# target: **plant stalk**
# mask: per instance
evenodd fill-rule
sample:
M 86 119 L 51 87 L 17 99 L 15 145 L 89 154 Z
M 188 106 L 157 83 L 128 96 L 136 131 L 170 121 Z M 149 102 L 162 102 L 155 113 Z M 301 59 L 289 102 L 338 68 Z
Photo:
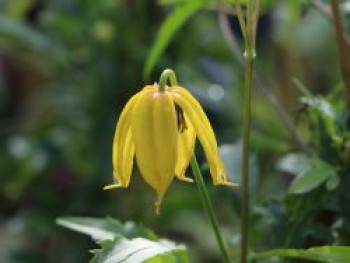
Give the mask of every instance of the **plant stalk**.
M 246 66 L 245 79 L 246 83 L 245 92 L 245 104 L 244 117 L 243 130 L 242 165 L 242 175 L 241 190 L 242 192 L 241 209 L 241 262 L 246 263 L 247 261 L 248 248 L 249 212 L 249 155 L 250 141 L 251 119 L 251 101 L 252 93 L 253 71 L 253 62 L 254 58 L 246 56 Z
M 295 142 L 299 147 L 307 156 L 311 156 L 312 152 L 308 145 L 298 133 L 292 118 L 274 94 L 267 87 L 272 85 L 269 83 L 265 83 L 260 75 L 255 71 L 255 74 L 253 74 L 253 78 L 255 86 L 260 90 L 267 100 L 267 101 L 272 107 L 275 111 L 280 117 L 283 123 L 286 127 Z M 245 67 L 245 61 L 239 48 L 236 38 L 231 30 L 229 22 L 228 17 L 224 12 L 220 12 L 218 17 L 219 23 L 220 28 L 227 43 L 230 49 L 231 53 L 233 57 L 237 62 L 240 66 Z
M 253 75 L 253 63 L 256 56 L 255 45 L 256 34 L 259 16 L 260 2 L 259 0 L 254 1 L 252 0 L 247 0 L 247 14 L 245 24 L 241 31 L 246 30 L 245 47 L 244 55 L 245 59 L 245 104 L 244 108 L 243 131 L 242 161 L 241 193 L 241 263 L 248 263 L 249 231 L 249 206 L 250 202 L 249 193 L 249 156 L 250 144 L 251 122 L 251 103 L 252 97 Z M 241 9 L 238 4 L 236 9 Z
M 350 108 L 350 67 L 345 39 L 344 34 L 339 7 L 339 0 L 331 0 L 331 6 L 333 17 L 336 33 L 336 38 L 338 49 L 338 53 L 344 85 L 346 96 L 347 103 Z
M 218 223 L 212 204 L 210 200 L 209 195 L 204 182 L 198 163 L 195 155 L 193 155 L 190 161 L 190 163 L 195 179 L 196 183 L 200 196 L 203 206 L 206 212 L 214 233 L 215 237 L 223 258 L 223 262 L 225 263 L 229 263 L 230 262 L 228 253 L 226 248 L 221 234 L 219 228 Z
M 193 155 L 190 161 L 191 168 L 195 177 L 196 184 L 198 189 L 203 206 L 206 212 L 213 230 L 218 245 L 220 250 L 223 257 L 223 263 L 230 263 L 228 253 L 226 248 L 221 234 L 219 228 L 217 219 L 215 215 L 213 207 L 210 200 L 209 195 L 204 182 L 197 160 L 195 155 Z M 158 86 L 160 92 L 164 92 L 166 87 L 169 79 L 171 86 L 177 86 L 178 84 L 176 76 L 173 70 L 169 69 L 165 69 L 162 73 L 159 80 L 159 88 Z

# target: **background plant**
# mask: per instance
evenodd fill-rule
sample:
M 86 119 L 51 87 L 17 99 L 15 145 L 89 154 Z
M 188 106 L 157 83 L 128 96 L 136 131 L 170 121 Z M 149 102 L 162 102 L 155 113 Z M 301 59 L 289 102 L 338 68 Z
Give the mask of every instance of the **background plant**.
M 176 71 L 180 82 L 185 84 L 202 102 L 216 131 L 223 155 L 232 176 L 237 181 L 239 177 L 244 77 L 238 45 L 242 45 L 237 18 L 233 17 L 232 1 L 197 0 L 187 1 L 117 1 L 113 0 L 93 1 L 38 1 L 13 0 L 1 2 L 0 44 L 1 60 L 0 111 L 0 153 L 1 237 L 0 262 L 85 262 L 92 256 L 86 252 L 95 246 L 89 239 L 65 230 L 55 224 L 55 218 L 67 215 L 101 217 L 109 215 L 122 221 L 136 221 L 156 231 L 158 235 L 188 245 L 191 262 L 220 262 L 220 256 L 209 228 L 204 220 L 199 198 L 195 193 L 195 186 L 176 185 L 169 193 L 160 217 L 155 217 L 150 205 L 153 199 L 152 193 L 134 175 L 131 189 L 121 192 L 107 193 L 100 190 L 110 180 L 110 145 L 116 119 L 126 100 L 146 83 L 141 76 L 149 73 L 148 80 L 156 80 L 164 67 L 171 67 Z M 305 248 L 327 245 L 349 245 L 349 137 L 349 124 L 334 28 L 328 1 L 266 1 L 263 6 L 257 39 L 258 58 L 256 67 L 250 170 L 252 211 L 250 219 L 250 248 L 255 252 L 275 248 Z M 212 188 L 208 186 L 232 259 L 239 257 L 239 196 L 231 190 Z M 349 7 L 347 1 L 339 1 L 345 36 L 349 40 Z M 206 179 L 208 172 L 199 148 L 199 161 Z M 135 193 L 143 198 L 135 198 Z

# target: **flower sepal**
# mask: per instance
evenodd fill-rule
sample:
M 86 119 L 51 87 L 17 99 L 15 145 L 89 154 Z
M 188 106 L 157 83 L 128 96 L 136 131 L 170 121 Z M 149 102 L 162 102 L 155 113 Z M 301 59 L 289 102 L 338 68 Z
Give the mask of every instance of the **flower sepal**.
M 198 101 L 185 89 L 177 85 L 176 77 L 171 70 L 165 70 L 158 84 L 148 85 L 130 99 L 121 113 L 116 129 L 113 145 L 113 153 L 112 157 L 115 183 L 104 187 L 105 190 L 128 187 L 132 172 L 134 155 L 141 174 L 146 183 L 156 191 L 157 197 L 155 204 L 156 212 L 159 213 L 163 198 L 175 177 L 186 182 L 193 183 L 193 179 L 186 176 L 186 170 L 194 153 L 195 143 L 197 136 L 201 144 L 209 164 L 210 172 L 214 185 L 222 185 L 234 187 L 239 185 L 228 180 L 218 149 L 215 135 L 207 117 Z M 171 81 L 171 86 L 165 85 L 168 77 Z

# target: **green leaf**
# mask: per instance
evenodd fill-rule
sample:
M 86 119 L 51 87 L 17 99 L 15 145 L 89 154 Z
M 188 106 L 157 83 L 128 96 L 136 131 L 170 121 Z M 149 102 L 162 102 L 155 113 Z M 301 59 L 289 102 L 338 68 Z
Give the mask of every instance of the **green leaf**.
M 326 180 L 330 177 L 337 173 L 336 172 L 335 168 L 322 160 L 317 158 L 310 159 L 310 167 L 306 170 L 298 175 L 293 181 L 289 189 L 289 193 L 296 194 L 301 194 L 306 193 L 316 188 L 322 184 Z
M 293 78 L 293 82 L 296 86 L 299 91 L 306 97 L 313 97 L 313 95 L 309 89 L 298 79 L 297 78 Z
M 24 16 L 33 5 L 35 3 L 34 0 L 13 0 L 8 2 L 5 8 L 5 13 L 13 17 L 17 17 L 20 18 Z
M 329 102 L 322 98 L 312 97 L 303 97 L 302 99 L 301 97 L 301 102 L 311 108 L 314 109 L 324 116 L 329 118 L 333 120 L 336 119 L 336 112 L 334 108 Z
M 185 246 L 175 244 L 167 240 L 161 240 L 158 242 L 152 241 L 142 238 L 136 238 L 129 240 L 121 238 L 111 241 L 103 242 L 101 244 L 101 249 L 93 250 L 94 256 L 90 263 L 123 263 L 127 262 L 138 263 L 142 262 L 153 263 L 185 263 L 189 262 Z
M 158 59 L 161 55 L 169 43 L 171 39 L 186 21 L 206 4 L 209 0 L 192 0 L 181 3 L 176 6 L 174 11 L 168 16 L 158 32 L 156 39 L 149 54 L 145 64 L 143 74 L 146 79 L 152 71 Z
M 65 64 L 67 59 L 67 54 L 63 47 L 45 34 L 23 22 L 17 20 L 0 14 L 0 52 L 12 55 L 19 59 L 27 61 L 31 63 L 45 71 L 48 70 L 47 66 L 51 66 L 51 64 L 61 66 Z
M 159 0 L 158 3 L 162 5 L 166 5 L 177 4 L 183 2 L 188 1 L 190 0 Z
M 131 238 L 141 236 L 156 241 L 157 237 L 152 231 L 141 226 L 136 225 L 134 222 L 127 222 L 123 224 L 119 221 L 111 218 L 107 218 L 103 219 L 97 218 L 70 217 L 69 217 L 63 217 L 56 220 L 57 224 L 72 230 L 91 236 L 95 240 L 111 240 L 117 237 L 122 237 Z
M 340 181 L 340 179 L 338 175 L 339 174 L 334 174 L 330 176 L 326 182 L 326 188 L 328 191 L 332 191 L 336 189 L 339 185 Z
M 297 175 L 305 171 L 309 168 L 309 160 L 305 154 L 297 153 L 289 153 L 280 159 L 277 164 L 277 169 L 283 172 L 285 172 Z
M 344 246 L 325 246 L 323 247 L 316 247 L 304 250 L 300 249 L 277 249 L 263 252 L 259 253 L 254 257 L 258 258 L 281 257 L 287 257 L 312 260 L 319 262 L 332 263 L 350 263 L 350 247 Z

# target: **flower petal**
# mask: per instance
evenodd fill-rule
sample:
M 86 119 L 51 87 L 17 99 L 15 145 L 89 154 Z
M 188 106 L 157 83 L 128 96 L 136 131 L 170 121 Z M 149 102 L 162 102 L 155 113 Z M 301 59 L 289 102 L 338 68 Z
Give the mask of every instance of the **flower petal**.
M 173 87 L 168 90 L 172 95 L 175 103 L 181 107 L 185 114 L 187 114 L 189 119 L 193 126 L 202 145 L 210 167 L 210 172 L 212 176 L 213 182 L 215 185 L 222 184 L 220 185 L 236 186 L 237 184 L 228 181 L 227 174 L 225 170 L 224 166 L 219 154 L 216 140 L 215 135 L 211 126 L 202 108 L 199 103 L 188 91 L 181 87 Z
M 108 190 L 110 189 L 126 187 L 129 185 L 132 173 L 133 164 L 133 160 L 135 153 L 135 149 L 134 144 L 132 140 L 132 135 L 131 130 L 129 127 L 127 134 L 126 140 L 122 151 L 122 161 L 119 165 L 120 168 L 118 172 L 114 171 L 114 176 L 118 181 L 117 183 L 109 185 L 104 187 L 104 190 Z
M 162 201 L 163 197 L 167 190 L 173 179 L 177 157 L 177 151 L 178 139 L 176 117 L 175 109 L 173 101 L 167 92 L 160 92 L 152 90 L 147 90 L 141 96 L 135 105 L 133 113 L 131 127 L 135 145 L 136 159 L 141 173 L 146 182 L 154 189 L 156 190 L 158 198 L 155 204 L 158 211 Z
M 117 183 L 104 187 L 105 190 L 114 188 L 123 187 L 128 187 L 130 180 L 133 162 L 134 148 L 132 141 L 132 136 L 130 126 L 131 122 L 132 110 L 140 94 L 140 92 L 132 97 L 127 103 L 124 108 L 119 118 L 117 125 L 113 142 L 112 157 L 113 169 L 113 173 L 115 180 L 116 178 Z
M 195 133 L 193 126 L 189 120 L 186 114 L 183 114 L 185 123 L 186 123 L 187 129 L 179 133 L 178 150 L 178 156 L 175 170 L 175 174 L 178 179 L 188 182 L 193 182 L 193 179 L 186 177 L 185 174 L 186 168 L 188 167 L 189 163 L 194 151 L 195 141 L 196 136 Z

